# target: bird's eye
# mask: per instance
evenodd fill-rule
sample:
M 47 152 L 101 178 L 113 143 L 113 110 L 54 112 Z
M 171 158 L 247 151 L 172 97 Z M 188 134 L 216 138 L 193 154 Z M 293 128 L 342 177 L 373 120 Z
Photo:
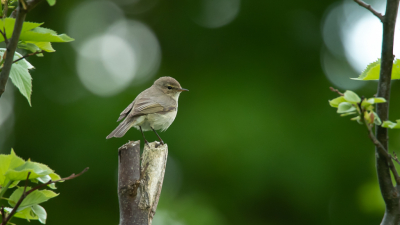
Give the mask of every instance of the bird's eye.
M 168 89 L 172 89 L 172 87 L 170 86 L 168 86 Z

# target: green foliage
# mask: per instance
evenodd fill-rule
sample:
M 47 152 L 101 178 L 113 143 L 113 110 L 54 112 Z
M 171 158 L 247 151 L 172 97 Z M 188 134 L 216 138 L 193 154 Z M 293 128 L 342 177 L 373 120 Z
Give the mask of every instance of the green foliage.
M 14 63 L 11 69 L 10 74 L 10 78 L 12 82 L 19 90 L 24 97 L 26 97 L 30 105 L 31 105 L 32 82 L 32 78 L 29 72 L 29 70 L 34 68 L 27 60 L 23 59 L 22 59 L 17 62 Z M 14 56 L 14 61 L 24 56 L 16 52 Z M 0 56 L 4 56 L 6 49 L 2 48 L 0 48 Z
M 376 98 L 362 99 L 355 93 L 351 91 L 347 90 L 343 95 L 334 99 L 329 101 L 329 103 L 332 107 L 337 108 L 337 113 L 341 114 L 341 116 L 345 116 L 357 114 L 357 116 L 352 118 L 351 120 L 359 122 L 361 124 L 364 118 L 369 124 L 381 125 L 381 121 L 377 114 L 374 111 L 374 104 L 386 102 L 385 98 Z
M 400 120 L 396 120 L 396 123 L 389 121 L 384 121 L 382 125 L 382 127 L 394 129 L 400 129 Z
M 47 1 L 50 6 L 54 6 L 56 2 L 56 0 L 47 0 Z
M 29 173 L 29 180 L 36 182 L 40 182 L 45 183 L 51 180 L 57 180 L 61 177 L 46 165 L 28 160 L 26 161 L 17 156 L 12 149 L 9 155 L 0 154 L 0 200 L 8 189 L 12 188 L 11 184 L 17 183 L 26 180 Z M 59 195 L 50 190 L 42 189 L 44 190 L 36 190 L 26 196 L 26 197 L 19 206 L 14 217 L 30 220 L 38 220 L 42 223 L 45 223 L 47 215 L 45 210 L 40 204 Z M 6 207 L 5 211 L 9 213 L 12 211 L 23 194 L 25 187 L 25 181 L 23 186 L 17 187 L 7 199 L 8 203 L 11 207 Z M 26 192 L 33 189 L 27 185 Z M 48 186 L 54 189 L 56 185 L 52 184 Z
M 381 64 L 381 60 L 379 58 L 378 60 L 374 62 L 369 64 L 367 67 L 358 78 L 352 78 L 350 79 L 357 80 L 379 80 L 379 76 Z M 392 78 L 390 79 L 400 79 L 400 60 L 398 59 L 397 58 L 394 62 L 392 70 Z
M 27 50 L 39 56 L 43 56 L 42 52 L 55 52 L 51 44 L 53 42 L 69 42 L 75 40 L 64 33 L 59 35 L 54 31 L 46 28 L 40 27 L 43 23 L 24 22 L 18 43 L 18 48 Z M 32 78 L 28 70 L 34 68 L 29 62 L 23 59 L 12 65 L 10 76 L 12 83 L 18 88 L 22 95 L 26 97 L 30 106 L 32 106 L 31 102 L 32 84 Z M 0 18 L 0 28 L 7 38 L 10 39 L 14 30 L 15 22 L 15 18 L 6 18 L 2 20 Z M 5 49 L 0 49 L 0 55 L 2 59 L 0 62 L 0 70 L 2 69 L 4 61 L 4 56 Z M 15 52 L 13 60 L 23 57 L 19 52 Z M 55 0 L 47 0 L 50 5 L 55 5 Z M 0 42 L 6 41 L 2 35 L 0 35 Z

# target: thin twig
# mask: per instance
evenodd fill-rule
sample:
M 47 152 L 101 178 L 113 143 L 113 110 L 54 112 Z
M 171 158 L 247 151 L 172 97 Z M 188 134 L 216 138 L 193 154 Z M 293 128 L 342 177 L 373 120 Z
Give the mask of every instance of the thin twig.
M 13 61 L 13 63 L 15 63 L 21 60 L 30 56 L 32 56 L 38 54 L 44 53 L 46 51 L 41 50 L 43 51 L 39 51 L 31 53 L 30 53 L 24 56 Z
M 3 37 L 6 44 L 7 45 L 8 44 L 8 40 L 6 36 L 5 30 L 4 26 L 3 28 L 4 32 L 3 31 L 2 32 L 0 28 L 0 33 Z
M 28 184 L 29 177 L 31 173 L 32 172 L 28 172 L 28 173 L 27 177 L 25 181 L 25 185 L 23 193 L 27 192 L 26 191 L 26 188 Z
M 330 87 L 330 90 L 334 92 L 335 92 L 341 96 L 343 96 L 345 95 L 338 90 L 339 89 L 335 89 L 332 87 Z
M 68 177 L 53 181 L 51 180 L 47 182 L 37 186 L 33 188 L 26 192 L 25 192 L 27 184 L 27 183 L 30 173 L 28 175 L 25 186 L 24 191 L 18 202 L 16 204 L 11 212 L 7 217 L 1 224 L 2 225 L 6 225 L 7 223 L 13 216 L 16 212 L 18 208 L 21 204 L 24 199 L 31 193 L 39 189 L 40 188 L 50 184 L 58 182 L 72 179 L 77 177 L 81 175 L 86 172 L 89 168 L 90 167 L 86 167 L 81 173 L 74 175 L 76 174 L 73 174 Z
M 384 16 L 380 13 L 376 11 L 376 10 L 372 8 L 372 6 L 366 3 L 361 0 L 354 0 L 354 2 L 355 2 L 361 6 L 365 8 L 371 12 L 377 17 L 379 18 L 382 23 L 384 19 Z
M 395 160 L 399 165 L 400 163 L 400 162 L 398 158 L 396 153 L 393 151 L 393 160 Z
M 393 163 L 392 159 L 396 161 L 396 162 L 400 162 L 397 159 L 397 155 L 396 158 L 389 154 L 388 152 L 378 139 L 375 136 L 372 131 L 371 127 L 368 123 L 368 122 L 364 117 L 364 123 L 365 123 L 368 130 L 368 133 L 369 137 L 375 145 L 381 154 L 385 156 L 389 167 L 393 174 L 396 182 L 398 186 L 400 183 L 400 177 Z

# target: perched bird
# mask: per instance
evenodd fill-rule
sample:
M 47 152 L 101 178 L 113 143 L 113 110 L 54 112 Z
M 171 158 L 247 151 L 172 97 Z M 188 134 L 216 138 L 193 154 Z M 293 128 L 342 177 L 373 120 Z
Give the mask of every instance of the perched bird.
M 145 142 L 148 146 L 148 142 L 145 138 L 143 131 L 153 130 L 156 134 L 163 145 L 163 141 L 156 131 L 157 130 L 165 131 L 172 123 L 177 115 L 178 103 L 178 99 L 181 92 L 189 90 L 182 88 L 178 81 L 171 77 L 161 77 L 155 81 L 153 85 L 139 94 L 135 99 L 120 115 L 117 122 L 124 119 L 115 130 L 112 131 L 106 138 L 108 139 L 114 137 L 122 137 L 132 127 L 133 127 L 141 131 Z

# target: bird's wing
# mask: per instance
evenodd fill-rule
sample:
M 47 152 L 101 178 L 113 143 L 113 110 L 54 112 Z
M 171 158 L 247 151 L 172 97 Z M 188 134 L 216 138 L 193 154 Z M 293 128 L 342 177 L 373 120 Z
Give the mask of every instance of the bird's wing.
M 133 109 L 129 115 L 129 117 L 132 117 L 142 115 L 150 114 L 154 113 L 161 112 L 164 110 L 164 107 L 160 104 L 154 101 L 152 101 L 152 98 L 142 98 L 134 104 L 134 108 Z
M 134 105 L 132 110 L 128 116 L 128 117 L 132 117 L 136 116 L 149 114 L 156 113 L 164 113 L 172 111 L 176 109 L 175 105 L 171 106 L 163 101 L 160 102 L 160 103 L 155 100 L 157 98 L 149 97 L 144 97 L 146 98 L 141 98 L 137 99 Z
M 135 99 L 131 104 L 120 113 L 120 117 L 118 118 L 117 122 L 121 120 L 127 116 L 131 111 L 134 105 L 135 101 Z

